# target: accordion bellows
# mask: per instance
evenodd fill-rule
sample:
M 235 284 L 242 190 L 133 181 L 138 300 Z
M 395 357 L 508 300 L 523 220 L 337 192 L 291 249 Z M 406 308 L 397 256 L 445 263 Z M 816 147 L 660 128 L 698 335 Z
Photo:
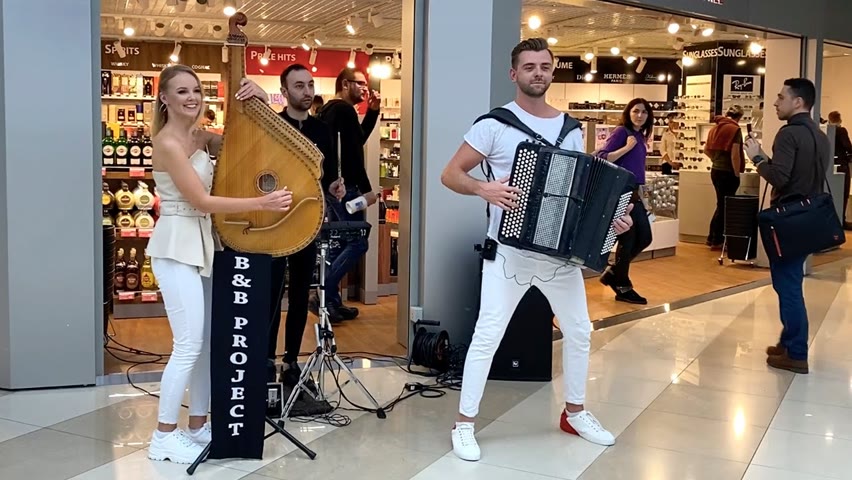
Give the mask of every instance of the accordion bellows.
M 606 268 L 609 254 L 617 241 L 613 225 L 614 219 L 624 215 L 631 198 L 635 180 L 632 173 L 606 160 L 584 153 L 564 150 L 530 142 L 521 142 L 517 148 L 509 184 L 522 190 L 518 201 L 519 207 L 503 213 L 499 229 L 499 241 L 506 245 L 563 259 L 569 263 L 601 272 Z

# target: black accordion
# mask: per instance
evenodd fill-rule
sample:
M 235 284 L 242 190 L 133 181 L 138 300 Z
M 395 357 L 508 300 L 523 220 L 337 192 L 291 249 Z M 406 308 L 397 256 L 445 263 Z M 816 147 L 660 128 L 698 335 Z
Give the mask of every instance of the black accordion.
M 518 208 L 503 213 L 499 229 L 499 241 L 506 245 L 563 259 L 570 263 L 600 272 L 606 268 L 609 255 L 616 242 L 613 220 L 625 214 L 632 195 L 635 179 L 631 172 L 608 161 L 585 153 L 570 151 L 525 141 L 518 145 L 509 184 L 522 190 L 518 200 Z

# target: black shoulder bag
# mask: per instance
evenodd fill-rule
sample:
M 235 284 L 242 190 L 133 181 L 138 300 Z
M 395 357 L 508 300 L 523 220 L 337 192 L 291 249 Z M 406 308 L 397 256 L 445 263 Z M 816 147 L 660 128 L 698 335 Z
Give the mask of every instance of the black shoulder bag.
M 775 260 L 802 257 L 845 244 L 845 232 L 835 209 L 830 187 L 819 154 L 816 137 L 809 127 L 806 127 L 814 140 L 815 158 L 828 191 L 808 196 L 797 196 L 779 201 L 778 205 L 763 209 L 768 187 L 764 192 L 758 219 L 759 228 L 764 247 L 770 259 Z

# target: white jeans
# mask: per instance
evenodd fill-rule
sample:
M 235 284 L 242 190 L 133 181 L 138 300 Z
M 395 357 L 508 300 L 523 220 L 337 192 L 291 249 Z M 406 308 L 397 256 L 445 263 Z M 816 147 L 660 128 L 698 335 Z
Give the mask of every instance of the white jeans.
M 524 251 L 503 245 L 498 245 L 496 260 L 484 260 L 480 310 L 475 330 L 465 361 L 459 412 L 466 417 L 476 417 L 494 356 L 506 331 L 509 322 L 520 300 L 531 286 L 536 286 L 548 300 L 559 322 L 563 337 L 563 374 L 565 398 L 566 402 L 580 405 L 584 403 L 589 360 L 591 326 L 588 311 L 583 276 L 579 268 L 534 252 Z
M 158 422 L 172 425 L 177 424 L 182 401 L 187 385 L 190 389 L 189 416 L 206 416 L 209 411 L 211 386 L 210 375 L 211 296 L 212 290 L 212 278 L 200 276 L 198 267 L 163 258 L 152 258 L 152 267 L 160 287 L 173 337 L 173 351 L 162 376 L 158 418 Z

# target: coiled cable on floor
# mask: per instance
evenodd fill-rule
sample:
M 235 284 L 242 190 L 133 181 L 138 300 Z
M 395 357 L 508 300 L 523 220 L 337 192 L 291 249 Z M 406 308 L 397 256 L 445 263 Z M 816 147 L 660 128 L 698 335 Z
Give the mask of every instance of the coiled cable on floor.
M 412 345 L 409 368 L 411 364 L 425 367 L 443 374 L 450 369 L 450 342 L 449 335 L 446 330 L 442 330 L 438 333 L 428 332 L 423 326 L 417 329 Z

